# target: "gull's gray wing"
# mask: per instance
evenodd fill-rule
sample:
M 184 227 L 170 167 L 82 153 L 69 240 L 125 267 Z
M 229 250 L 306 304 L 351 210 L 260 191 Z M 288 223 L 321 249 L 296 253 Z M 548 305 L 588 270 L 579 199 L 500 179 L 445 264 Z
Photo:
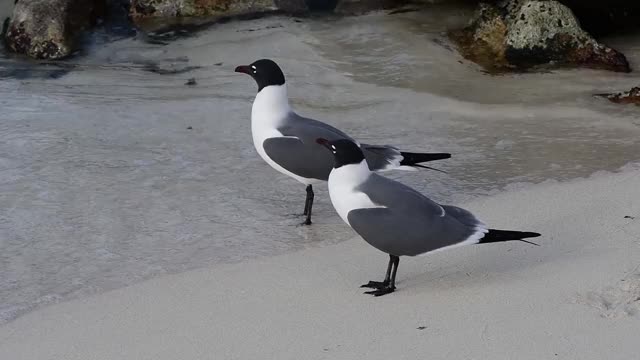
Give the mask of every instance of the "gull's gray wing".
M 315 141 L 320 137 L 331 141 L 341 139 L 352 139 L 339 130 L 327 124 L 315 120 L 302 117 L 296 114 L 290 114 L 283 125 L 277 129 L 285 136 L 266 139 L 263 143 L 264 152 L 275 162 L 287 170 L 301 177 L 323 180 L 327 180 L 334 164 L 333 154 Z
M 341 139 L 348 139 L 358 143 L 358 142 L 340 130 L 328 124 L 312 119 L 303 117 L 296 114 L 293 114 L 287 118 L 287 125 L 280 129 L 284 135 L 288 135 L 297 136 L 302 133 L 313 136 L 318 135 L 312 141 L 320 137 L 324 138 L 331 141 Z M 388 145 L 379 145 L 361 144 L 360 146 L 369 166 L 372 171 L 393 169 L 400 166 L 400 163 L 403 159 L 401 152 L 398 148 Z
M 380 250 L 390 254 L 400 256 L 404 255 L 413 256 L 463 242 L 473 236 L 480 238 L 485 231 L 482 223 L 466 210 L 448 206 L 441 206 L 409 187 L 373 173 L 358 189 L 368 195 L 373 202 L 381 207 L 374 208 L 356 209 L 349 212 L 347 217 L 352 228 L 369 243 Z
M 333 156 L 323 147 L 316 143 L 317 138 L 322 138 L 332 141 L 340 139 L 348 139 L 357 143 L 355 140 L 340 130 L 328 124 L 312 119 L 303 117 L 291 112 L 285 120 L 284 124 L 277 128 L 285 137 L 267 139 L 263 144 L 266 154 L 274 161 L 287 170 L 299 176 L 323 180 L 327 180 L 333 165 Z M 399 149 L 388 145 L 376 145 L 362 144 L 361 148 L 371 171 L 394 169 L 400 166 L 404 156 Z
M 332 154 L 315 142 L 311 143 L 297 137 L 278 137 L 266 139 L 263 143 L 263 147 L 266 153 L 272 160 L 285 169 L 294 174 L 302 177 L 323 180 L 327 181 L 334 162 Z
M 303 117 L 295 113 L 290 113 L 285 120 L 284 124 L 277 129 L 287 136 L 300 136 L 298 135 L 307 136 L 311 136 L 320 135 L 314 138 L 314 143 L 317 138 L 324 138 L 331 141 L 341 139 L 348 139 L 355 142 L 355 140 L 340 130 L 330 125 L 314 119 Z
M 454 206 L 446 205 L 442 205 L 442 207 L 445 211 L 447 215 L 456 218 L 460 222 L 465 225 L 471 227 L 486 227 L 486 225 L 475 217 L 472 213 L 464 209 Z

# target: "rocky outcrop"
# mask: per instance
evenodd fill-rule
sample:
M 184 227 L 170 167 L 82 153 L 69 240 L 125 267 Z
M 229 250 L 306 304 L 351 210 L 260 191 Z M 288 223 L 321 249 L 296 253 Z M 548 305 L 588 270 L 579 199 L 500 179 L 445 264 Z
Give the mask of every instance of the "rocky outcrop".
M 104 0 L 19 0 L 16 4 L 10 21 L 6 30 L 5 41 L 9 48 L 18 53 L 22 53 L 34 58 L 43 59 L 58 59 L 69 55 L 75 49 L 75 41 L 81 31 L 91 26 L 104 7 Z
M 227 16 L 274 11 L 278 9 L 277 0 L 255 0 L 249 1 L 227 0 L 131 0 L 130 12 L 131 16 L 135 19 L 154 17 L 191 17 L 214 16 L 218 15 Z
M 630 91 L 618 93 L 608 94 L 599 94 L 596 96 L 605 97 L 610 101 L 615 103 L 624 104 L 633 104 L 640 105 L 640 87 L 633 87 Z
M 598 42 L 580 27 L 579 23 L 569 8 L 556 1 L 524 0 L 509 0 L 493 4 L 482 3 L 472 23 L 464 29 L 451 32 L 450 36 L 458 45 L 461 52 L 466 58 L 476 62 L 492 72 L 527 69 L 538 65 L 571 66 L 594 68 L 626 72 L 630 71 L 629 65 L 623 54 Z
M 290 14 L 305 14 L 315 12 L 331 12 L 348 15 L 359 14 L 373 10 L 386 8 L 407 2 L 403 0 L 131 0 L 130 14 L 134 20 L 152 18 L 220 16 L 224 17 L 275 12 L 280 12 Z

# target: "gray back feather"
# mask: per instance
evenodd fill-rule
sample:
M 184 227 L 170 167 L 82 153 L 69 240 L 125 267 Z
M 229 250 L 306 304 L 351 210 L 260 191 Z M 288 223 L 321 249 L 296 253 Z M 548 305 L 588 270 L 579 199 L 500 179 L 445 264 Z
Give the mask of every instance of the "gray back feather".
M 441 206 L 413 189 L 400 183 L 376 174 L 372 174 L 368 179 L 356 189 L 367 194 L 374 203 L 385 207 L 378 208 L 356 209 L 349 212 L 347 217 L 352 228 L 369 243 L 380 250 L 390 254 L 400 256 L 404 255 L 413 256 L 462 242 L 475 233 L 477 225 L 481 224 L 472 214 L 463 209 L 447 206 Z

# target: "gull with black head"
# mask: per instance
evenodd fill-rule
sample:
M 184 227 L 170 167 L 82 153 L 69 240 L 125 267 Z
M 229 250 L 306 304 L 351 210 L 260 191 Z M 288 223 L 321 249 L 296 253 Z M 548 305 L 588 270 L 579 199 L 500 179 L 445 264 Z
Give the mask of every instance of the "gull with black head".
M 347 139 L 356 143 L 362 149 L 368 168 L 374 171 L 395 169 L 430 168 L 419 163 L 452 157 L 447 153 L 414 153 L 401 151 L 395 147 L 387 145 L 377 145 L 359 144 L 348 135 L 332 126 L 316 120 L 300 116 L 292 110 L 289 104 L 284 74 L 278 65 L 273 60 L 263 59 L 254 62 L 250 65 L 238 66 L 234 71 L 250 75 L 258 84 L 258 92 L 252 105 L 251 126 L 254 145 L 259 155 L 274 169 L 297 180 L 305 185 L 307 194 L 303 213 L 306 217 L 305 224 L 311 224 L 311 216 L 314 197 L 313 185 L 328 180 L 333 164 L 333 157 L 314 141 L 319 137 L 331 140 Z
M 490 229 L 467 210 L 458 207 L 438 204 L 410 187 L 370 171 L 361 148 L 351 141 L 345 139 L 330 141 L 326 139 L 317 139 L 318 143 L 326 147 L 333 154 L 334 164 L 328 180 L 328 185 L 331 201 L 340 217 L 360 235 L 364 240 L 377 249 L 389 254 L 389 261 L 384 281 L 372 281 L 362 286 L 375 289 L 366 293 L 378 296 L 390 293 L 395 290 L 395 282 L 400 256 L 414 256 L 445 249 L 471 244 L 479 244 L 508 241 L 521 241 L 536 245 L 524 239 L 541 236 L 538 233 Z

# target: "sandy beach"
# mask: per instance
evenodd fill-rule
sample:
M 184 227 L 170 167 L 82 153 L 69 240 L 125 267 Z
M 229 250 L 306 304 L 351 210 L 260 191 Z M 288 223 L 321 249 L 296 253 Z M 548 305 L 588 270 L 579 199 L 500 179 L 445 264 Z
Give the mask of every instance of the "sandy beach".
M 640 170 L 628 165 L 625 170 L 562 183 L 545 183 L 480 199 L 465 205 L 493 227 L 538 231 L 544 235 L 538 239 L 540 248 L 518 242 L 465 247 L 421 257 L 400 259 L 397 292 L 377 299 L 363 294 L 358 285 L 383 276 L 387 257 L 356 237 L 340 244 L 309 249 L 285 255 L 214 267 L 160 278 L 95 296 L 51 306 L 28 314 L 0 328 L 0 358 L 16 360 L 51 359 L 403 359 L 637 359 L 640 318 Z

